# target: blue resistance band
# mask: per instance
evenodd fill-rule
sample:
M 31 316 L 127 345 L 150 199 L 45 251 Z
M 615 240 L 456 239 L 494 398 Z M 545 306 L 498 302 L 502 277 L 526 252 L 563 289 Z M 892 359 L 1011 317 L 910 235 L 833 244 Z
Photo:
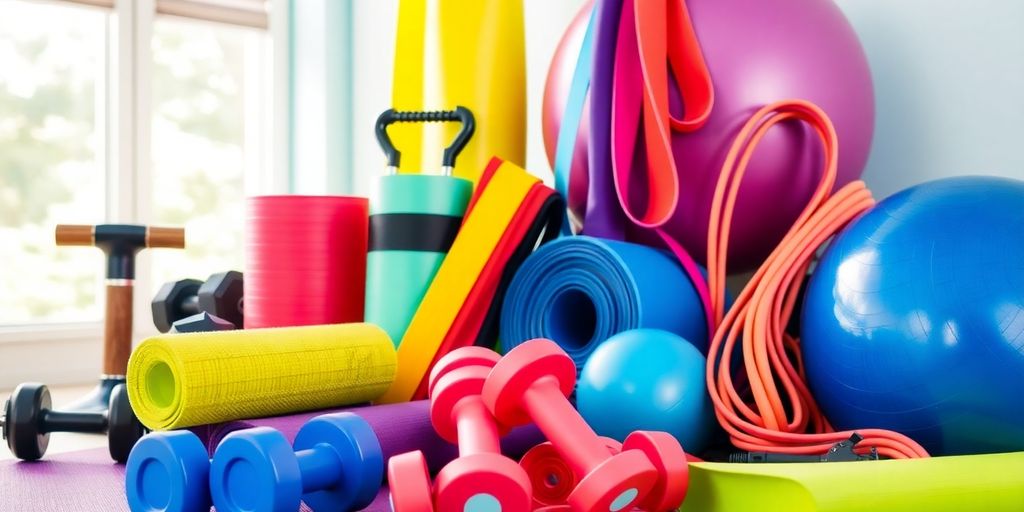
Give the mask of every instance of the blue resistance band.
M 507 351 L 525 341 L 540 337 L 551 339 L 560 345 L 575 361 L 579 371 L 595 347 L 612 335 L 635 328 L 658 328 L 678 334 L 705 353 L 708 346 L 707 326 L 700 299 L 683 269 L 670 253 L 638 244 L 600 239 L 586 236 L 560 238 L 541 247 L 526 260 L 510 284 L 501 314 L 500 335 L 503 350 Z
M 593 64 L 593 48 L 592 37 L 595 25 L 596 16 L 592 11 L 587 27 L 571 81 L 570 88 L 558 134 L 554 164 L 555 190 L 568 201 L 570 176 L 576 141 L 589 88 Z M 563 222 L 561 231 L 563 235 L 572 235 L 572 228 L 566 212 L 566 217 Z

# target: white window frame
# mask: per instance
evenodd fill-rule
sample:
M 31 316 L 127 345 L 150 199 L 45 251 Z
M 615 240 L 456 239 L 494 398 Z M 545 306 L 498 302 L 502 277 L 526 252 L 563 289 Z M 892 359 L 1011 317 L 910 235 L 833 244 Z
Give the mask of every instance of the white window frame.
M 96 88 L 106 90 L 105 113 L 98 129 L 105 134 L 106 222 L 149 224 L 152 215 L 148 203 L 152 193 L 151 130 L 152 119 L 151 82 L 152 55 L 150 50 L 154 23 L 158 16 L 155 0 L 55 0 L 87 5 L 109 12 L 106 45 L 106 77 Z M 9 326 L 0 325 L 0 389 L 12 387 L 23 381 L 40 381 L 52 384 L 88 383 L 100 374 L 104 328 L 101 320 L 95 322 L 59 324 L 55 323 Z M 267 106 L 261 109 L 263 133 L 246 136 L 245 144 L 262 151 L 259 168 L 246 161 L 246 194 L 285 192 L 290 179 L 288 167 L 273 164 L 280 133 L 272 133 L 272 119 L 282 114 Z M 149 260 L 144 250 L 138 258 L 135 286 L 133 340 L 157 333 L 150 320 L 150 293 L 152 286 Z M 267 88 L 274 84 L 286 83 L 287 61 L 276 56 L 266 60 L 266 75 L 273 75 L 273 80 L 256 80 Z M 260 90 L 245 101 L 270 101 L 272 91 Z M 280 37 L 282 31 L 274 29 L 272 37 Z

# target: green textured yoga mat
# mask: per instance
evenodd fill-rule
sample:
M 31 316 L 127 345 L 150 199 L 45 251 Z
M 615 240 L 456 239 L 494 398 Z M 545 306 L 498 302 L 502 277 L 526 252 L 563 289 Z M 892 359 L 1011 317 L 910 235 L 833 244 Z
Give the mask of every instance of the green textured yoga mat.
M 1024 452 L 1017 453 L 860 462 L 760 464 L 694 463 L 690 465 L 690 487 L 681 512 L 783 511 L 792 512 L 897 512 L 912 511 L 945 512 L 981 511 L 990 512 L 1024 512 Z
M 397 347 L 431 282 L 447 253 L 448 246 L 440 246 L 438 238 L 429 231 L 447 219 L 449 225 L 457 226 L 463 216 L 472 193 L 472 182 L 450 176 L 414 174 L 401 174 L 381 177 L 371 203 L 370 220 L 371 224 L 370 245 L 367 262 L 365 321 L 379 325 L 389 334 Z M 425 246 L 396 249 L 392 242 L 387 242 L 389 230 L 412 228 L 423 227 L 414 233 L 424 237 L 418 242 Z M 416 236 L 396 236 L 392 233 L 391 239 L 416 245 Z

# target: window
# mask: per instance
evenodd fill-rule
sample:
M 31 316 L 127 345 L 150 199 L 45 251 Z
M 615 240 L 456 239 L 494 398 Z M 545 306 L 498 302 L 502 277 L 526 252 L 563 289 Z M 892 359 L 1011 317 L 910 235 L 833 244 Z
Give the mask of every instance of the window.
M 189 277 L 204 279 L 212 272 L 242 269 L 243 251 L 242 233 L 246 176 L 258 175 L 265 161 L 260 152 L 267 146 L 262 119 L 269 103 L 266 99 L 268 45 L 263 31 L 176 18 L 156 19 L 153 32 L 152 103 L 151 151 L 153 164 L 151 179 L 151 223 L 187 227 L 188 246 L 185 251 L 156 251 L 151 255 L 154 287 L 165 281 Z
M 0 307 L 0 325 L 49 322 L 96 321 L 100 316 L 97 298 L 101 255 L 94 251 L 56 250 L 53 238 L 54 225 L 59 222 L 98 223 L 105 218 L 105 68 L 108 13 L 104 10 L 70 5 L 16 0 L 0 0 L 0 187 Z
M 151 331 L 146 304 L 162 281 L 187 277 L 203 278 L 215 271 L 241 268 L 245 190 L 258 190 L 252 179 L 265 177 L 269 163 L 271 57 L 265 0 L 0 0 L 0 262 L 0 342 L 31 327 L 33 334 L 68 323 L 99 326 L 103 268 L 101 252 L 84 248 L 55 248 L 53 238 L 54 224 L 137 223 L 186 227 L 189 246 L 185 251 L 158 250 L 141 259 L 137 277 L 136 330 Z

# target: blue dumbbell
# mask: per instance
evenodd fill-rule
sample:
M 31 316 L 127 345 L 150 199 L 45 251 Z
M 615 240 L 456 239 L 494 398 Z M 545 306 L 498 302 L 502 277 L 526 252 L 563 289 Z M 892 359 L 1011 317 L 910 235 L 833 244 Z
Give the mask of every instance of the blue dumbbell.
M 209 479 L 210 463 L 204 443 L 190 431 L 154 432 L 143 437 L 133 448 L 127 461 L 125 484 L 129 507 L 134 512 L 208 512 L 210 508 Z
M 234 432 L 225 437 L 215 452 L 210 472 L 210 490 L 217 512 L 244 511 L 248 512 L 297 511 L 303 501 L 313 510 L 342 512 L 364 509 L 376 497 L 384 476 L 384 457 L 376 434 L 365 420 L 351 413 L 338 413 L 316 417 L 305 424 L 298 433 L 292 447 L 281 433 L 273 429 L 262 427 Z

